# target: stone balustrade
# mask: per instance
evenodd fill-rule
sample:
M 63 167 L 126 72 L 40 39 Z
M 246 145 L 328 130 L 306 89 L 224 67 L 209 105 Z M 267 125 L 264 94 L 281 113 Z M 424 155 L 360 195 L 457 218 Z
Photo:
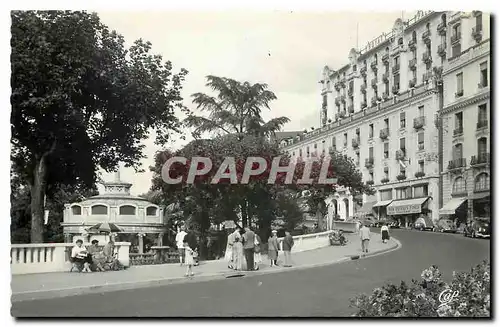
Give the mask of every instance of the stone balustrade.
M 70 261 L 71 249 L 76 245 L 72 243 L 44 243 L 40 244 L 11 244 L 11 271 L 12 275 L 39 273 L 59 272 L 70 271 L 72 265 Z M 130 242 L 115 242 L 115 252 L 120 263 L 127 267 L 130 263 L 129 254 Z M 88 247 L 91 244 L 83 244 Z

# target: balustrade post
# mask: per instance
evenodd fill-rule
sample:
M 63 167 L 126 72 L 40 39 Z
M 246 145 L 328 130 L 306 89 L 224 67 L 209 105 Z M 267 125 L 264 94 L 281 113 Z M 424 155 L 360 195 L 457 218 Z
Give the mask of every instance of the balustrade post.
M 121 264 L 126 267 L 130 266 L 130 259 L 129 252 L 130 244 L 132 243 L 126 242 L 120 242 L 120 244 L 117 244 L 118 248 L 118 259 Z
M 143 254 L 144 252 L 144 243 L 143 234 L 138 234 L 138 248 L 139 254 Z

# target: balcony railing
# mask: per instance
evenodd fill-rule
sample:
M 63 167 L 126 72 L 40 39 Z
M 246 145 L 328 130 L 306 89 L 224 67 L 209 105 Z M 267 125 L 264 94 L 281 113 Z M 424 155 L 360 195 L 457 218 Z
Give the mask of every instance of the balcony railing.
M 446 33 L 446 23 L 444 22 L 442 22 L 438 24 L 437 29 L 438 33 L 441 35 L 447 34 Z
M 481 153 L 476 156 L 471 156 L 471 158 L 470 165 L 472 166 L 488 164 L 490 163 L 490 153 Z
M 437 53 L 442 57 L 444 57 L 446 54 L 446 44 L 440 44 L 438 47 Z
M 373 78 L 371 81 L 371 85 L 374 89 L 375 87 L 376 89 L 378 82 L 377 78 Z
M 367 107 L 367 103 L 368 102 L 364 101 L 362 102 L 361 103 L 361 109 L 365 109 Z
M 482 37 L 482 25 L 478 25 L 472 29 L 472 37 L 478 42 L 480 42 Z
M 416 83 L 416 78 L 414 78 L 410 80 L 409 83 L 409 88 L 411 88 L 415 87 Z
M 477 129 L 480 129 L 487 128 L 488 124 L 488 120 L 486 120 L 482 119 L 477 122 Z
M 398 71 L 399 73 L 400 68 L 400 64 L 398 63 L 394 65 L 392 69 L 393 74 L 397 73 Z
M 389 62 L 389 53 L 385 53 L 382 57 L 382 61 L 384 64 L 388 64 Z
M 367 68 L 366 66 L 362 66 L 360 69 L 360 73 L 362 76 L 366 76 Z
M 361 88 L 361 92 L 364 93 L 366 93 L 367 85 L 366 83 L 363 83 L 360 88 Z
M 353 138 L 352 141 L 352 147 L 355 148 L 359 148 L 359 144 L 360 142 L 359 138 Z
M 374 163 L 374 158 L 368 158 L 366 159 L 365 160 L 365 167 L 368 168 L 372 168 Z
M 378 62 L 374 61 L 370 64 L 370 66 L 373 71 L 377 71 L 378 67 L 377 68 L 377 63 Z
M 459 127 L 455 129 L 454 128 L 453 135 L 455 136 L 462 135 L 463 133 L 463 126 L 461 126 Z
M 422 56 L 422 59 L 424 63 L 427 63 L 432 61 L 431 54 L 430 52 L 424 52 Z
M 424 143 L 422 142 L 420 143 L 418 143 L 418 150 L 420 151 L 424 150 Z
M 416 68 L 417 59 L 413 58 L 415 59 L 411 59 L 409 62 L 409 67 L 411 70 L 415 70 Z
M 412 50 L 416 48 L 416 44 L 417 40 L 415 39 L 410 39 L 408 43 L 408 47 Z
M 347 115 L 346 111 L 342 110 L 343 111 L 340 111 L 338 115 L 340 115 L 337 117 L 341 118 L 341 119 L 346 117 Z
M 389 134 L 389 128 L 385 128 L 380 130 L 380 134 L 379 135 L 382 140 L 384 140 L 388 138 Z
M 450 160 L 448 166 L 448 170 L 450 170 L 462 168 L 466 166 L 466 159 L 464 158 L 456 158 L 458 159 Z
M 422 77 L 423 81 L 427 81 L 432 78 L 432 72 L 430 71 L 428 71 L 424 73 Z
M 422 35 L 422 38 L 425 44 L 427 44 L 431 41 L 430 36 L 430 30 L 426 30 Z
M 460 42 L 461 38 L 461 33 L 459 33 L 461 32 L 457 33 L 451 36 L 451 42 L 452 44 Z
M 419 116 L 421 117 L 414 118 L 413 124 L 414 128 L 418 130 L 419 129 L 423 128 L 425 125 L 425 116 Z
M 396 160 L 404 160 L 406 156 L 406 151 L 403 149 L 401 149 L 396 151 L 395 156 Z
M 389 81 L 389 73 L 387 72 L 383 74 L 382 76 L 382 80 L 385 84 L 386 83 Z

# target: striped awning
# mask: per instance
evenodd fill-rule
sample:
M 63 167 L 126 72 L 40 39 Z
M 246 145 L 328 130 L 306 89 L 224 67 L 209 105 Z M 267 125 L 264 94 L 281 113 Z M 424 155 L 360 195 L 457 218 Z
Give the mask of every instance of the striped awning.
M 379 201 L 372 206 L 374 207 L 383 207 L 388 205 L 394 200 L 385 200 L 383 201 Z
M 466 201 L 467 201 L 467 198 L 453 198 L 448 202 L 439 210 L 439 214 L 442 215 L 451 215 L 455 214 L 456 210 Z

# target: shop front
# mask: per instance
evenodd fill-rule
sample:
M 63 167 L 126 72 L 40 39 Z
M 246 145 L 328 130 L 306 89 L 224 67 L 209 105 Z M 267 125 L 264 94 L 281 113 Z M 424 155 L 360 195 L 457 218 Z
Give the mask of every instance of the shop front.
M 430 197 L 426 197 L 422 198 L 418 198 L 399 200 L 392 201 L 387 207 L 387 215 L 399 221 L 401 225 L 408 227 L 411 225 L 413 225 L 418 218 L 422 218 L 426 220 L 426 221 L 430 221 L 430 210 L 428 209 L 428 205 Z
M 378 220 L 383 219 L 387 219 L 388 214 L 386 208 L 387 210 L 387 206 L 391 204 L 394 201 L 392 200 L 383 200 L 376 202 L 373 206 L 373 208 L 376 214 L 376 216 Z
M 440 216 L 444 216 L 447 217 L 453 221 L 459 226 L 463 223 L 466 223 L 467 219 L 468 203 L 467 198 L 463 197 L 459 198 L 453 198 L 444 205 L 439 211 Z
M 486 194 L 482 193 L 477 193 L 472 196 L 473 217 L 476 218 L 491 218 L 491 198 L 489 193 Z

